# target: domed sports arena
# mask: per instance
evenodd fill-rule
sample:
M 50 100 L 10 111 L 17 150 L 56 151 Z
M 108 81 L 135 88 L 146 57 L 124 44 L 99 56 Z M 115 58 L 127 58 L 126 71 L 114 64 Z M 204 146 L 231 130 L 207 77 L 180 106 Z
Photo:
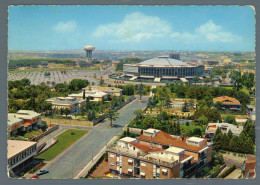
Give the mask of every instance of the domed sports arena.
M 124 64 L 123 67 L 123 71 L 126 76 L 133 77 L 129 80 L 133 79 L 142 78 L 152 78 L 156 79 L 156 77 L 158 82 L 162 79 L 171 79 L 190 78 L 194 78 L 192 77 L 197 76 L 201 77 L 204 76 L 204 66 L 202 65 L 190 65 L 180 60 L 179 59 L 178 55 L 174 54 L 170 54 L 169 56 L 161 56 L 135 64 Z

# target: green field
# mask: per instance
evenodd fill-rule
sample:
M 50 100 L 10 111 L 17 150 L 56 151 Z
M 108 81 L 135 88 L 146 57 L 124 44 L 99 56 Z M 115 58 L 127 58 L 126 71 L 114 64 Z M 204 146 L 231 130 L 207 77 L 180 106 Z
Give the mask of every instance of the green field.
M 51 161 L 53 159 L 74 143 L 88 132 L 87 130 L 69 129 L 57 136 L 58 142 L 53 146 L 47 150 L 36 157 L 38 159 L 43 159 L 47 161 Z M 74 135 L 70 134 L 73 133 L 74 133 Z

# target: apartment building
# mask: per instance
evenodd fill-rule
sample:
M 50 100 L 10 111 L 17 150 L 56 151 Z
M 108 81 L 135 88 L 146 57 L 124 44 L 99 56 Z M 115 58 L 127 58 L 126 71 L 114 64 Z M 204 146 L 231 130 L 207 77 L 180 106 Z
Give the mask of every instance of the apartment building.
M 140 137 L 136 138 L 125 137 L 117 141 L 117 143 L 108 149 L 108 154 L 109 170 L 111 173 L 120 177 L 139 178 L 185 178 L 194 176 L 197 173 L 211 161 L 211 146 L 205 139 L 193 137 L 189 138 L 180 137 L 176 137 L 159 130 L 153 129 L 146 129 Z
M 241 173 L 243 178 L 251 179 L 255 178 L 255 175 L 256 159 L 255 155 L 253 155 L 247 154 L 246 156 L 246 160 L 244 161 L 242 166 Z

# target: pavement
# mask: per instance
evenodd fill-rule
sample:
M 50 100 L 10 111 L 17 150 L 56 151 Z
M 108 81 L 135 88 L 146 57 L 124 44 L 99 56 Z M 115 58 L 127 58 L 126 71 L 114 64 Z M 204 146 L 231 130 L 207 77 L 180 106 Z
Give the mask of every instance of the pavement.
M 40 176 L 40 179 L 68 179 L 76 177 L 92 160 L 106 145 L 113 137 L 117 135 L 122 133 L 124 127 L 134 116 L 134 111 L 138 109 L 143 109 L 147 103 L 148 97 L 143 97 L 143 103 L 137 103 L 138 98 L 132 102 L 124 107 L 119 111 L 119 116 L 113 123 L 116 127 L 108 128 L 111 120 L 106 120 L 100 123 L 93 127 L 73 126 L 76 128 L 84 128 L 92 131 L 92 133 L 72 146 L 69 150 L 54 163 L 47 167 L 50 173 Z M 71 128 L 71 125 L 61 125 L 61 129 Z

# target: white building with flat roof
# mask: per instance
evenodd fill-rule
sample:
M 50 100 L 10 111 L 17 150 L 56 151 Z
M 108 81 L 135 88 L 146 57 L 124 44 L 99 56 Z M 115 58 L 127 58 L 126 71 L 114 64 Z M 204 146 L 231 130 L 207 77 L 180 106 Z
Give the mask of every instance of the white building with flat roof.
M 221 128 L 220 129 L 223 134 L 227 134 L 229 131 L 230 130 L 233 134 L 234 135 L 238 136 L 243 130 L 243 126 L 233 125 L 235 124 L 223 123 L 209 123 L 207 127 L 205 132 L 208 137 L 212 138 L 214 135 L 217 129 L 217 128 Z
M 37 142 L 28 141 L 14 140 L 8 140 L 7 143 L 8 146 L 7 151 L 7 155 L 8 165 L 7 167 L 8 171 L 8 175 L 11 176 L 14 174 L 21 172 L 25 167 L 33 162 L 33 158 L 34 156 L 37 152 Z

